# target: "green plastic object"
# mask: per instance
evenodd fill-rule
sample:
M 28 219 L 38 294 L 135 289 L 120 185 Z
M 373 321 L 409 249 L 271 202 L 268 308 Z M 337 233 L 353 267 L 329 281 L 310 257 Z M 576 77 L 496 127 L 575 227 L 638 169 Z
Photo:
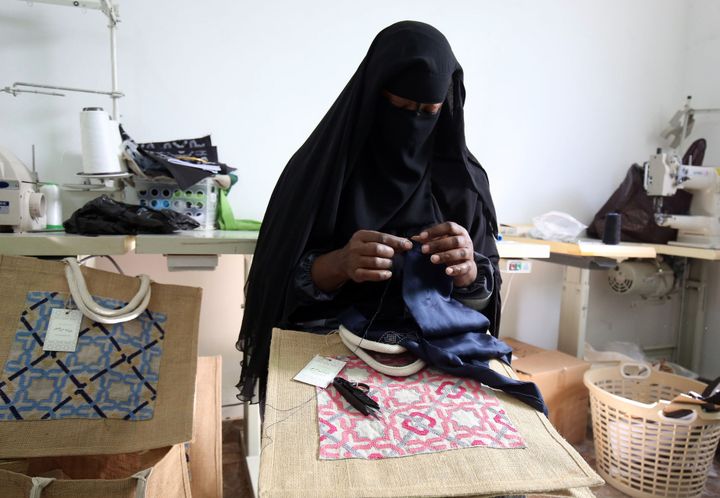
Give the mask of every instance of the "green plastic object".
M 256 231 L 260 230 L 261 222 L 255 220 L 241 219 L 235 219 L 229 202 L 227 198 L 227 191 L 222 189 L 219 191 L 218 216 L 218 225 L 221 230 L 233 230 Z

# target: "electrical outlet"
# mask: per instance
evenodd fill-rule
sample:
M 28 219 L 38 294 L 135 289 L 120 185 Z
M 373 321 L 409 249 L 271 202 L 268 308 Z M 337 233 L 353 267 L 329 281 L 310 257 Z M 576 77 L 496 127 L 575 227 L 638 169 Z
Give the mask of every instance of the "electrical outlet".
M 526 260 L 506 260 L 506 266 L 505 271 L 508 273 L 531 273 L 531 262 Z

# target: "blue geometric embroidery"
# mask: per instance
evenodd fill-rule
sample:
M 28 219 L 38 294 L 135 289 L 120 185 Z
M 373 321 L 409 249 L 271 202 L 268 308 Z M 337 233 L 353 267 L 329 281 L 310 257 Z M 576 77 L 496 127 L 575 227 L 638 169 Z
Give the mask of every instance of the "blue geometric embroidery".
M 132 420 L 144 420 L 152 418 L 156 399 L 166 315 L 147 310 L 138 318 L 128 322 L 110 325 L 95 323 L 83 317 L 76 352 L 43 352 L 43 344 L 52 308 L 66 308 L 69 297 L 56 292 L 36 292 L 27 293 L 25 309 L 21 314 L 14 341 L 0 378 L 0 420 L 33 420 L 75 418 L 106 418 Z M 127 304 L 118 300 L 92 296 L 103 307 L 118 308 Z

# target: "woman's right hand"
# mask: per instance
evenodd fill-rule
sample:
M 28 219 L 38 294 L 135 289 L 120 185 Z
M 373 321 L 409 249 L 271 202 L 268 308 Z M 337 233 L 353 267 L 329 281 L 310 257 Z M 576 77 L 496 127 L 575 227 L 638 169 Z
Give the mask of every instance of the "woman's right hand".
M 412 248 L 412 242 L 408 239 L 370 230 L 360 230 L 355 232 L 342 251 L 341 266 L 348 279 L 356 282 L 381 281 L 391 278 L 392 258 L 396 252 L 401 253 Z
M 315 259 L 311 271 L 313 281 L 318 288 L 326 292 L 335 291 L 350 279 L 355 282 L 384 281 L 392 277 L 392 258 L 395 253 L 402 253 L 412 248 L 412 242 L 408 239 L 370 230 L 357 230 L 343 248 L 319 256 Z

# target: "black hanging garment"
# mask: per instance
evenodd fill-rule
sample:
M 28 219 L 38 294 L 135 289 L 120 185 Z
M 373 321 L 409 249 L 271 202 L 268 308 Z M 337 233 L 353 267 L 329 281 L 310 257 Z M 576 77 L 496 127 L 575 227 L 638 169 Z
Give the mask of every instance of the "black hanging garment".
M 486 173 L 465 144 L 463 108 L 465 97 L 462 70 L 444 36 L 428 24 L 406 21 L 390 26 L 377 35 L 356 72 L 315 130 L 290 160 L 277 182 L 263 220 L 249 277 L 243 322 L 237 346 L 243 353 L 239 399 L 256 401 L 264 398 L 272 326 L 293 324 L 290 317 L 301 308 L 293 283 L 293 271 L 307 252 L 324 253 L 343 247 L 354 232 L 360 229 L 375 230 L 407 237 L 419 233 L 419 229 L 444 221 L 453 221 L 466 228 L 472 239 L 476 256 L 487 257 L 494 271 L 478 277 L 492 279 L 492 296 L 484 309 L 492 335 L 497 336 L 500 318 L 500 276 L 496 244 L 497 222 Z M 394 107 L 382 98 L 382 90 L 422 103 L 444 103 L 438 115 L 427 115 Z M 373 286 L 348 282 L 342 291 L 362 293 Z

